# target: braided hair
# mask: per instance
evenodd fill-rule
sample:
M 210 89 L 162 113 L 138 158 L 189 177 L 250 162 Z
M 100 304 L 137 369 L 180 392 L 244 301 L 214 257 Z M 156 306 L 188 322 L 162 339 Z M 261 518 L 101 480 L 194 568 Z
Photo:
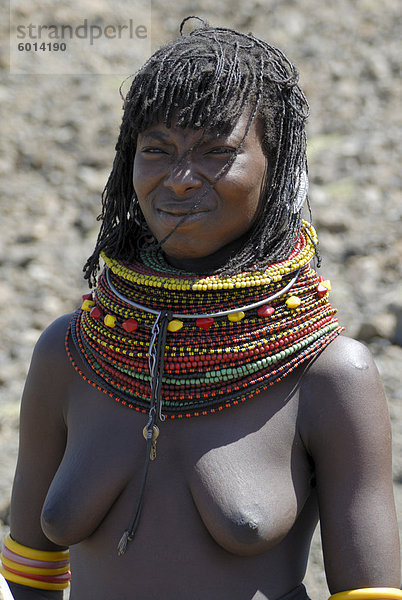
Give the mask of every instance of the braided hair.
M 180 26 L 181 37 L 158 50 L 135 75 L 123 106 L 124 112 L 112 170 L 102 195 L 102 211 L 98 218 L 102 222 L 95 249 L 84 266 L 85 277 L 91 285 L 95 284 L 100 252 L 105 251 L 108 256 L 129 262 L 137 256 L 146 224 L 141 222 L 142 215 L 134 219 L 130 207 L 134 193 L 133 184 L 133 168 L 138 134 L 155 123 L 229 134 L 243 113 L 249 116 L 243 140 L 213 183 L 226 172 L 234 161 L 254 120 L 258 120 L 262 125 L 262 148 L 271 168 L 265 182 L 260 202 L 259 215 L 245 237 L 243 245 L 220 271 L 233 274 L 248 269 L 264 269 L 273 262 L 284 259 L 291 252 L 300 231 L 302 206 L 306 196 L 307 176 L 305 124 L 309 110 L 306 98 L 298 85 L 298 71 L 280 50 L 249 34 L 244 34 L 230 29 L 210 27 L 204 20 L 201 26 L 184 36 L 182 31 L 186 18 Z

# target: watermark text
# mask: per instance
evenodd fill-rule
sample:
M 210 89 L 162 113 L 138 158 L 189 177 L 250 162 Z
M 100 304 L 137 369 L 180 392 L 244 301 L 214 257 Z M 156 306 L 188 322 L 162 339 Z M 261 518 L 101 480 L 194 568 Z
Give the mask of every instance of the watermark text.
M 44 39 L 49 40 L 61 40 L 72 39 L 89 40 L 90 45 L 93 45 L 95 40 L 99 40 L 103 37 L 107 39 L 121 39 L 125 37 L 129 39 L 137 39 L 142 40 L 148 38 L 148 31 L 146 26 L 142 24 L 136 25 L 131 18 L 127 24 L 107 25 L 103 26 L 88 23 L 88 19 L 84 19 L 82 23 L 74 27 L 68 24 L 56 25 L 57 24 L 46 25 L 40 24 L 16 25 L 16 38 L 19 40 L 40 40 Z

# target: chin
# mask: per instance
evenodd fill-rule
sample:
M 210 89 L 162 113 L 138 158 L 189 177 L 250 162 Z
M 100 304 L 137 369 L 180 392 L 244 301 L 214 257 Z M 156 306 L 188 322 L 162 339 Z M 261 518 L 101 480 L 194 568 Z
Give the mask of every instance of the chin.
M 188 260 L 205 258 L 210 255 L 214 253 L 214 250 L 210 251 L 203 251 L 198 248 L 192 248 L 188 246 L 182 247 L 169 247 L 165 243 L 162 248 L 164 253 L 168 259 L 170 258 L 178 260 Z
M 205 247 L 205 237 L 203 236 L 204 245 L 197 235 L 197 238 L 187 235 L 180 236 L 176 231 L 173 237 L 168 238 L 162 246 L 163 252 L 169 257 L 177 259 L 196 259 L 205 257 L 217 251 L 220 247 Z

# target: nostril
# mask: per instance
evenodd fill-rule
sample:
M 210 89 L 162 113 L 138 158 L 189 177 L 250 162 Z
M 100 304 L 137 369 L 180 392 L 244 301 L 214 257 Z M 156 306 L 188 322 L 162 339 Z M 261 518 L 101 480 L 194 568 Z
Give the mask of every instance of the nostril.
M 197 189 L 202 186 L 202 179 L 195 174 L 192 170 L 187 169 L 186 171 L 176 171 L 172 170 L 165 180 L 164 185 L 176 193 L 181 194 L 187 191 Z

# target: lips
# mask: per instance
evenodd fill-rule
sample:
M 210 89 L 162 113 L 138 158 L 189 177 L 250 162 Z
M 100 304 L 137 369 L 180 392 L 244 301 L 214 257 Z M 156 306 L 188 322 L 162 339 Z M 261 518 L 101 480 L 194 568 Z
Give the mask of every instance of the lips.
M 159 213 L 163 213 L 174 216 L 181 217 L 186 215 L 191 216 L 208 212 L 210 212 L 209 210 L 201 209 L 195 209 L 191 211 L 191 207 L 187 210 L 183 210 L 182 208 L 159 208 L 157 210 Z
M 211 207 L 207 206 L 203 204 L 193 209 L 195 202 L 194 200 L 190 202 L 186 200 L 187 201 L 173 202 L 159 202 L 155 208 L 158 213 L 163 213 L 174 217 L 193 216 L 209 212 L 211 211 Z
M 166 212 L 163 210 L 158 210 L 157 213 L 159 222 L 162 226 L 164 230 L 163 235 L 166 235 L 166 231 L 169 231 L 179 226 L 180 230 L 185 230 L 194 226 L 197 226 L 207 218 L 210 211 L 202 211 L 189 214 L 181 211 L 177 213 Z
M 189 213 L 194 214 L 205 212 L 209 212 L 211 208 L 203 203 L 199 206 L 197 206 L 192 210 L 195 204 L 196 204 L 196 200 L 192 200 L 190 203 L 187 199 L 182 201 L 171 202 L 158 202 L 155 208 L 158 212 L 162 212 L 181 217 Z

